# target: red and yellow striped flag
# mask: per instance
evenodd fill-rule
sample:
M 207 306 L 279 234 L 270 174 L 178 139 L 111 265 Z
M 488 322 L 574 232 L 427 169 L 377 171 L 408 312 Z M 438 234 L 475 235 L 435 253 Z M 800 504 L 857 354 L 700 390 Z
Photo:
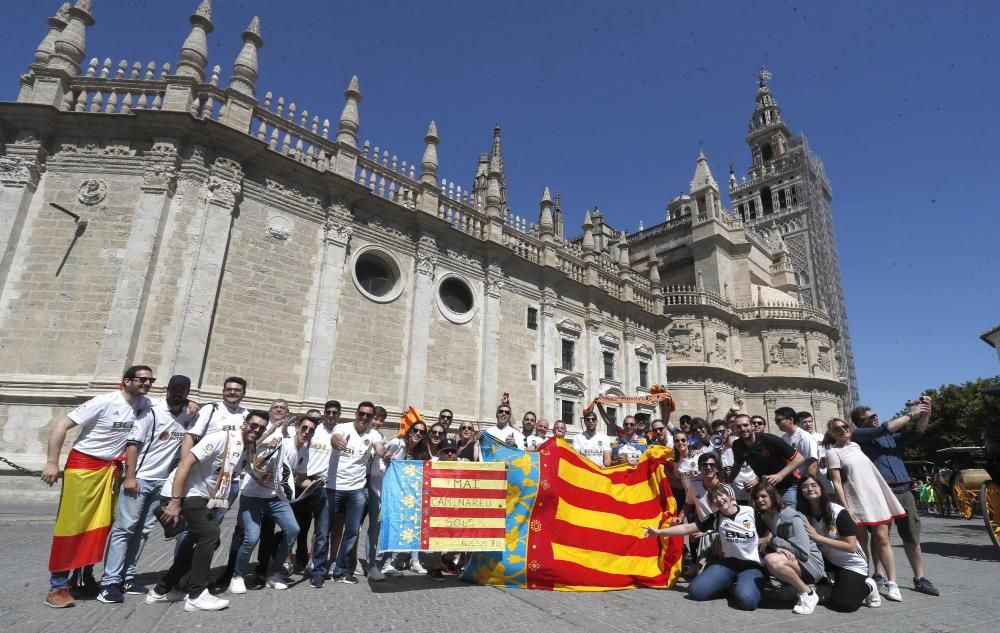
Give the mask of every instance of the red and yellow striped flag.
M 526 586 L 530 588 L 557 590 L 602 590 L 640 586 L 670 587 L 680 573 L 683 544 L 682 538 L 661 539 L 644 537 L 642 526 L 661 527 L 671 522 L 678 510 L 663 468 L 671 455 L 670 449 L 653 445 L 645 452 L 637 465 L 601 469 L 575 451 L 564 439 L 544 443 L 539 452 L 539 488 L 530 518 Z
M 112 522 L 117 498 L 118 469 L 114 461 L 100 459 L 72 450 L 68 457 L 63 475 L 63 485 L 50 554 L 49 568 L 51 572 L 66 571 L 100 562 L 103 558 L 106 543 Z
M 423 421 L 421 414 L 413 406 L 409 406 L 407 410 L 403 414 L 401 418 L 398 436 L 401 437 L 405 436 L 411 425 L 418 421 Z
M 423 464 L 423 500 L 421 542 L 420 550 L 439 551 L 499 551 L 503 549 L 506 535 L 506 505 L 507 481 L 505 465 L 501 463 L 434 461 Z

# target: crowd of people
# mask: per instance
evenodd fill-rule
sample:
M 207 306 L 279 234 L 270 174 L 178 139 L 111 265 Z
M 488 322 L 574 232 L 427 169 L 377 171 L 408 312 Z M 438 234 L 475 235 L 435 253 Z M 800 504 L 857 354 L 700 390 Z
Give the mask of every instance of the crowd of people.
M 184 376 L 171 376 L 163 397 L 152 399 L 147 395 L 155 380 L 149 366 L 130 366 L 116 391 L 93 398 L 53 422 L 42 479 L 51 486 L 59 477 L 59 458 L 68 430 L 79 427 L 63 472 L 63 489 L 50 558 L 50 589 L 44 602 L 53 608 L 73 606 L 76 595 L 93 595 L 102 603 L 122 603 L 128 594 L 144 595 L 146 604 L 183 601 L 185 611 L 218 610 L 230 605 L 224 594 L 239 595 L 256 586 L 285 591 L 296 574 L 317 590 L 327 582 L 358 584 L 358 569 L 374 583 L 408 569 L 436 580 L 461 571 L 464 555 L 378 551 L 382 477 L 392 460 L 478 460 L 484 434 L 515 449 L 534 451 L 549 437 L 549 422 L 528 410 L 518 423 L 506 398 L 496 409 L 496 423 L 484 428 L 465 420 L 456 426 L 453 411 L 443 408 L 433 421 L 416 420 L 389 439 L 381 432 L 388 412 L 368 400 L 357 404 L 352 420 L 341 420 L 342 403 L 330 399 L 323 408 L 293 414 L 285 400 L 275 400 L 268 411 L 242 407 L 248 383 L 235 375 L 224 381 L 221 401 L 198 405 L 189 399 L 191 380 Z M 643 528 L 647 536 L 687 536 L 684 578 L 694 601 L 729 595 L 737 609 L 756 609 L 768 578 L 797 592 L 794 614 L 811 614 L 821 598 L 816 586 L 833 586 L 825 605 L 840 612 L 880 606 L 882 598 L 902 600 L 888 531 L 896 525 L 914 574 L 914 590 L 935 596 L 939 592 L 924 574 L 920 545 L 920 518 L 900 450 L 925 432 L 931 409 L 930 399 L 920 398 L 905 415 L 884 423 L 865 406 L 851 411 L 851 422 L 834 418 L 820 434 L 810 413 L 781 406 L 772 413 L 781 435 L 768 434 L 766 418 L 745 412 L 740 401 L 718 419 L 718 403 L 713 399 L 706 418 L 683 415 L 672 425 L 667 402 L 662 403 L 659 417 L 650 421 L 629 415 L 620 421 L 598 400 L 583 410 L 584 431 L 568 439 L 565 421 L 552 422 L 552 435 L 568 440 L 579 453 L 601 468 L 636 463 L 651 445 L 673 449 L 665 472 L 680 512 L 670 526 Z M 139 562 L 145 542 L 158 522 L 175 543 L 172 563 L 151 588 L 138 582 Z M 221 542 L 221 522 L 234 506 L 237 514 L 224 573 L 212 579 L 211 561 Z M 74 529 L 74 525 L 96 526 L 117 495 L 113 517 L 107 529 Z M 93 565 L 104 560 L 100 582 L 93 576 Z

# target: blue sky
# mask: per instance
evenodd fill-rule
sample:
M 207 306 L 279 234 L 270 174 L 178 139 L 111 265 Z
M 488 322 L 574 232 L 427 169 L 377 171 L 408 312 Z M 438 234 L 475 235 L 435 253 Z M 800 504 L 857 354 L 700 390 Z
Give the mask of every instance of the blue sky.
M 543 186 L 558 190 L 573 226 L 581 223 L 585 210 L 597 204 L 614 225 L 633 230 L 662 221 L 667 200 L 688 186 L 700 146 L 721 183 L 732 158 L 740 175 L 750 160 L 744 137 L 753 105 L 756 69 L 765 64 L 774 74 L 772 87 L 792 130 L 805 132 L 814 151 L 823 159 L 834 190 L 834 216 L 862 399 L 886 416 L 923 388 L 1000 374 L 996 353 L 977 337 L 1000 321 L 998 207 L 988 188 L 1000 172 L 1000 128 L 997 124 L 1000 3 L 924 2 L 747 2 L 743 3 L 599 2 L 423 2 L 413 3 L 215 0 L 209 64 L 220 64 L 224 82 L 242 42 L 239 35 L 255 14 L 263 21 L 258 93 L 270 92 L 335 122 L 350 75 L 358 74 L 362 88 L 361 136 L 409 161 L 419 161 L 428 121 L 438 122 L 440 176 L 470 184 L 478 154 L 488 149 L 494 122 L 502 123 L 510 202 L 514 211 L 535 219 Z M 88 30 L 88 57 L 175 63 L 197 0 L 149 2 L 94 0 L 96 25 Z M 5 2 L 5 45 L 0 52 L 0 99 L 11 100 L 57 2 Z

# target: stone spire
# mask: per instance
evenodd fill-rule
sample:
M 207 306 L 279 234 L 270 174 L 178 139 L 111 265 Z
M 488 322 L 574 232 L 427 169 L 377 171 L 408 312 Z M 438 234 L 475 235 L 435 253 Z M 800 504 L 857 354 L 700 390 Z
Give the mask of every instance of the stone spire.
M 211 0 L 203 0 L 194 13 L 190 17 L 192 28 L 181 48 L 179 61 L 176 70 L 176 75 L 194 78 L 200 83 L 205 80 L 205 69 L 208 59 L 207 34 L 212 32 L 214 27 L 211 21 L 212 13 Z
M 56 14 L 48 19 L 49 30 L 46 35 L 40 43 L 34 54 L 34 63 L 38 64 L 42 64 L 46 63 L 54 52 L 54 43 L 58 36 L 68 25 L 70 4 L 66 1 L 59 9 Z
M 256 15 L 242 34 L 244 44 L 234 63 L 229 83 L 229 88 L 241 93 L 251 96 L 255 96 L 255 83 L 258 77 L 258 65 L 257 50 L 263 47 L 263 41 L 260 35 L 260 19 Z
M 773 75 L 762 66 L 758 73 L 759 84 L 756 96 L 756 105 L 750 121 L 750 132 L 752 133 L 765 127 L 782 122 L 780 114 L 781 111 L 767 83 Z
M 731 189 L 736 186 L 737 182 L 734 169 L 734 165 L 732 159 L 730 159 L 729 164 L 729 181 L 728 179 L 729 188 Z
M 554 234 L 554 223 L 552 211 L 552 199 L 550 193 L 549 188 L 545 186 L 540 204 L 540 215 L 539 222 L 540 234 L 543 239 L 551 240 Z
M 620 271 L 623 272 L 627 271 L 630 267 L 629 250 L 626 231 L 622 231 L 620 236 L 618 266 Z
M 554 228 L 554 233 L 557 240 L 564 240 L 564 219 L 561 204 L 560 193 L 557 191 L 555 195 L 553 212 Z
M 485 200 L 485 210 L 488 216 L 503 217 L 501 192 L 500 183 L 501 167 L 499 158 L 495 155 L 490 158 L 488 181 Z
M 595 243 L 593 233 L 593 224 L 590 212 L 588 210 L 585 215 L 583 226 L 584 232 L 582 240 L 582 250 L 585 255 L 593 256 L 595 248 Z
M 339 120 L 338 132 L 336 141 L 345 143 L 353 147 L 357 147 L 359 127 L 359 115 L 358 104 L 362 101 L 362 96 L 360 91 L 358 78 L 355 74 L 350 81 L 348 88 L 345 90 L 344 95 L 346 102 Z
M 651 283 L 652 289 L 654 292 L 660 289 L 661 283 L 661 279 L 658 267 L 659 267 L 659 261 L 654 251 L 651 255 L 649 263 L 649 278 Z
M 707 188 L 712 188 L 718 190 L 718 185 L 713 176 L 710 169 L 704 152 L 700 150 L 697 160 L 695 172 L 692 180 L 690 183 L 690 193 L 694 193 Z
M 74 6 L 68 8 L 68 19 L 66 27 L 55 37 L 53 44 L 53 51 L 46 64 L 51 68 L 60 69 L 72 75 L 78 75 L 80 68 L 80 64 L 86 55 L 86 28 L 95 23 L 91 14 L 92 6 L 92 0 L 77 0 Z
M 422 183 L 433 185 L 437 185 L 437 174 L 438 166 L 437 147 L 439 139 L 435 122 L 432 120 L 424 138 L 425 148 L 421 163 L 421 174 L 420 179 Z

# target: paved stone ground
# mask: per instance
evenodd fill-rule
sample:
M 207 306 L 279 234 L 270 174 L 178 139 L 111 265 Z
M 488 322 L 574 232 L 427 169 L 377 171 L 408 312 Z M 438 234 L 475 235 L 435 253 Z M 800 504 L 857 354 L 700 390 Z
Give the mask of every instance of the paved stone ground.
M 442 584 L 412 574 L 378 583 L 351 586 L 329 583 L 319 591 L 301 583 L 284 592 L 264 590 L 233 597 L 230 609 L 215 613 L 185 613 L 181 604 L 146 606 L 140 596 L 128 596 L 124 605 L 105 605 L 92 600 L 79 601 L 74 609 L 54 610 L 42 604 L 48 581 L 45 569 L 52 526 L 51 505 L 1 504 L 0 509 L 0 544 L 3 554 L 0 561 L 0 631 L 13 633 L 71 631 L 77 632 L 146 631 L 189 633 L 200 630 L 217 632 L 300 631 L 372 632 L 379 631 L 543 631 L 550 633 L 577 631 L 624 632 L 651 631 L 769 633 L 792 631 L 855 632 L 876 627 L 879 633 L 908 632 L 997 631 L 1000 626 L 1000 551 L 993 546 L 980 521 L 928 518 L 924 520 L 924 547 L 928 572 L 942 591 L 942 597 L 928 597 L 914 592 L 902 581 L 904 601 L 847 615 L 834 613 L 820 606 L 812 617 L 794 616 L 790 610 L 791 604 L 771 601 L 754 613 L 735 611 L 722 600 L 697 604 L 686 599 L 683 590 L 635 590 L 594 594 L 511 590 L 466 585 L 450 578 Z M 154 571 L 139 578 L 147 582 L 168 566 L 171 546 L 154 535 L 143 558 L 141 569 Z M 911 575 L 901 546 L 895 542 L 899 577 L 908 581 Z M 223 542 L 227 542 L 233 519 L 227 516 Z

